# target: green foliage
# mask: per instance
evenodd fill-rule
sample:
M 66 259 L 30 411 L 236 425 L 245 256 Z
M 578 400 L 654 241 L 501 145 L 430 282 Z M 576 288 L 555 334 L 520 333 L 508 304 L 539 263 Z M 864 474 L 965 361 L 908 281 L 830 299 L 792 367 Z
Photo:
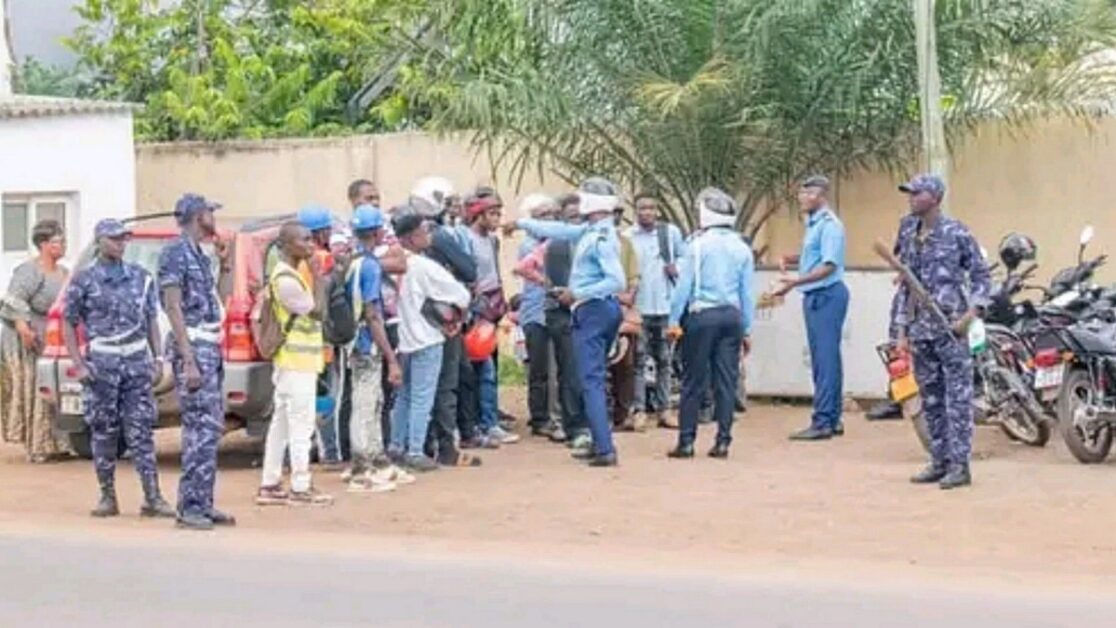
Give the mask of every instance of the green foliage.
M 31 57 L 27 57 L 17 69 L 15 91 L 22 94 L 59 97 L 78 97 L 85 94 L 85 86 L 76 70 L 68 69 L 44 64 Z
M 85 22 L 68 42 L 92 77 L 92 91 L 96 96 L 145 103 L 145 109 L 136 121 L 140 138 L 157 140 L 249 138 L 335 134 L 387 126 L 370 111 L 357 111 L 354 120 L 346 116 L 347 101 L 383 63 L 384 35 L 392 29 L 393 14 L 410 6 L 398 0 L 318 0 L 310 3 L 291 0 L 187 0 L 171 3 L 148 0 L 87 0 L 76 9 Z
M 521 176 L 528 169 L 552 169 L 572 182 L 595 173 L 618 179 L 627 189 L 650 187 L 660 191 L 676 223 L 693 226 L 692 201 L 703 187 L 713 184 L 741 194 L 742 225 L 750 219 L 753 232 L 792 190 L 795 179 L 814 171 L 840 177 L 862 167 L 908 168 L 918 150 L 918 80 L 912 7 L 909 0 L 500 0 L 490 2 L 433 1 L 437 38 L 410 44 L 419 55 L 402 82 L 412 106 L 428 108 L 435 130 L 475 129 L 474 143 Z M 1105 0 L 937 0 L 937 20 L 944 109 L 953 140 L 982 120 L 995 118 L 1017 123 L 1055 113 L 1086 117 L 1111 100 L 1112 61 L 1094 52 L 1110 47 L 1116 39 L 1116 18 Z

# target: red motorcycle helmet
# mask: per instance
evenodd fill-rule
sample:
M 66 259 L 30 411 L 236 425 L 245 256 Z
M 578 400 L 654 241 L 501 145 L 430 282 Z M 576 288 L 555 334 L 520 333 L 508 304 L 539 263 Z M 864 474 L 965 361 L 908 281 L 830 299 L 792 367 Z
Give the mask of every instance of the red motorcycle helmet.
M 486 320 L 477 320 L 465 334 L 463 340 L 467 358 L 473 362 L 482 362 L 488 359 L 495 353 L 497 345 L 497 330 L 494 324 Z

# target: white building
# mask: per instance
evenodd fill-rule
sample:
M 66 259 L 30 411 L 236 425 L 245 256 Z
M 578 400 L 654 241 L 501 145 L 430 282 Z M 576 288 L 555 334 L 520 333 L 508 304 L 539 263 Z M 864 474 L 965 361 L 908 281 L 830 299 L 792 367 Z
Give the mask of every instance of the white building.
M 117 103 L 14 95 L 0 98 L 0 293 L 5 290 L 13 268 L 35 252 L 30 242 L 30 232 L 36 221 L 46 218 L 60 219 L 66 231 L 70 264 L 90 241 L 95 223 L 105 217 L 127 218 L 135 215 L 135 157 L 133 141 L 133 105 Z

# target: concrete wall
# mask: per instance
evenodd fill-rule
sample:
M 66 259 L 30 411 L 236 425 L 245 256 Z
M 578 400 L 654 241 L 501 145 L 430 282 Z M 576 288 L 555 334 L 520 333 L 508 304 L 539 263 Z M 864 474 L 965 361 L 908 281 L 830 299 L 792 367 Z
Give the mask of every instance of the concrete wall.
M 103 217 L 129 217 L 135 214 L 136 169 L 131 114 L 93 114 L 11 119 L 0 120 L 0 193 L 12 194 L 59 193 L 74 194 L 76 205 L 72 210 L 68 236 L 70 262 L 90 240 L 95 223 Z M 0 274 L 0 288 L 6 287 L 11 270 L 18 261 L 4 258 Z
M 1038 246 L 1039 277 L 1045 280 L 1059 268 L 1074 263 L 1079 233 L 1085 224 L 1093 224 L 1098 231 L 1089 251 L 1116 253 L 1116 207 L 1111 190 L 1112 170 L 1116 163 L 1116 120 L 1099 120 L 1092 132 L 1083 126 L 1066 121 L 1050 121 L 1039 124 L 1024 135 L 1014 137 L 998 127 L 985 127 L 956 151 L 946 206 L 950 213 L 966 222 L 992 257 L 1000 240 L 1007 232 L 1016 231 L 1032 236 Z M 898 220 L 906 211 L 906 199 L 896 191 L 896 176 L 868 172 L 838 184 L 836 203 L 847 228 L 849 264 L 874 265 L 880 263 L 870 249 L 874 239 L 894 240 Z M 773 251 L 794 251 L 799 245 L 802 229 L 799 219 L 789 210 L 778 214 L 765 231 L 762 241 L 769 242 Z M 1107 282 L 1116 279 L 1116 274 L 1103 268 L 1098 277 Z

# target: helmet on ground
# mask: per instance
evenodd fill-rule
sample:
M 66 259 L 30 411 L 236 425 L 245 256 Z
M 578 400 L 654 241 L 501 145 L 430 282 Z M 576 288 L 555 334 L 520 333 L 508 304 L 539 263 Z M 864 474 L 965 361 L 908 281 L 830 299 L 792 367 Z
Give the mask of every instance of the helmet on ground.
M 496 325 L 486 320 L 477 320 L 465 335 L 463 339 L 467 357 L 470 361 L 481 362 L 490 358 L 496 350 L 497 342 Z
M 582 182 L 578 187 L 579 207 L 579 213 L 584 216 L 604 212 L 611 213 L 621 206 L 622 201 L 619 187 L 610 181 L 602 177 L 590 177 Z
M 327 208 L 320 206 L 308 206 L 298 210 L 297 219 L 300 224 L 312 232 L 321 230 L 331 228 L 333 224 L 331 213 Z
M 432 176 L 420 179 L 411 190 L 410 199 L 412 206 L 420 213 L 428 217 L 438 216 L 446 209 L 447 205 L 454 193 L 454 188 L 451 182 L 444 177 Z
M 351 221 L 351 226 L 354 231 L 364 231 L 382 228 L 385 224 L 382 212 L 374 206 L 369 204 L 362 204 L 355 209 Z
M 1037 247 L 1031 238 L 1017 233 L 1008 233 L 1000 243 L 998 252 L 1001 262 L 1010 270 L 1014 270 L 1024 261 L 1033 261 L 1037 254 Z

